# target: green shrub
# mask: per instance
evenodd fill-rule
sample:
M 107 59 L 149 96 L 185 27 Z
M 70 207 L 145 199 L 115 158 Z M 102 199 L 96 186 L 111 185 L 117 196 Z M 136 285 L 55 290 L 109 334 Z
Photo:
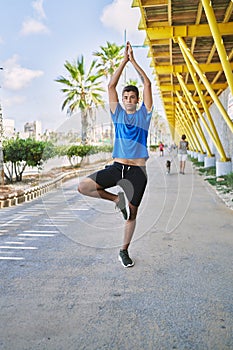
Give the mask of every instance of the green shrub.
M 206 168 L 201 168 L 200 167 L 199 172 L 201 175 L 210 176 L 216 176 L 216 167 L 214 166 Z
M 156 151 L 159 146 L 157 145 L 150 145 L 150 150 L 152 151 Z
M 224 178 L 226 182 L 227 187 L 228 187 L 233 190 L 233 172 L 230 173 L 224 176 Z

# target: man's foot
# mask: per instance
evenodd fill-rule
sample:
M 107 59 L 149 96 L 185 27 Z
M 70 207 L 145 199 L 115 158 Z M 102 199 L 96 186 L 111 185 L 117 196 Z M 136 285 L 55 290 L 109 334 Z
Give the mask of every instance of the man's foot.
M 129 219 L 128 218 L 128 212 L 127 214 L 125 199 L 124 194 L 123 192 L 119 192 L 118 194 L 119 198 L 119 202 L 116 204 L 116 208 L 120 209 L 121 212 L 125 220 Z
M 124 267 L 130 267 L 134 266 L 134 263 L 130 257 L 129 258 L 128 251 L 126 250 L 120 250 L 119 255 L 119 260 Z

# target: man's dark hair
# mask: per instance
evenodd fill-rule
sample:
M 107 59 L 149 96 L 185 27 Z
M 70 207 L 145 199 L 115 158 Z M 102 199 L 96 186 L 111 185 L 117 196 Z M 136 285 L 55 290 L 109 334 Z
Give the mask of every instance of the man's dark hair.
M 183 139 L 181 140 L 185 140 L 186 139 L 186 135 L 184 133 L 181 138 Z
M 124 92 L 129 92 L 131 91 L 135 92 L 137 99 L 139 99 L 139 91 L 137 87 L 133 85 L 127 85 L 129 86 L 125 86 L 123 89 L 122 94 L 123 97 Z

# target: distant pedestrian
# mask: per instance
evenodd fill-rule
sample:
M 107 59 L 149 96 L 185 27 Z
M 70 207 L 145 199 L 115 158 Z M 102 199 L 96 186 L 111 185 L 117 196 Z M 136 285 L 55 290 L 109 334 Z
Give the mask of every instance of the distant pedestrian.
M 160 157 L 164 155 L 164 144 L 161 142 L 160 141 L 159 147 L 160 153 Z
M 185 166 L 187 158 L 188 142 L 184 140 L 186 140 L 186 135 L 183 134 L 179 143 L 178 152 L 178 157 L 180 164 L 180 174 L 182 174 L 184 175 Z

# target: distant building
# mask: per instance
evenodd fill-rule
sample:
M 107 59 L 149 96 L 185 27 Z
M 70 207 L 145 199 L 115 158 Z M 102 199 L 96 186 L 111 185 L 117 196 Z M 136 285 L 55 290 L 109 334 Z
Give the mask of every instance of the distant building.
M 42 125 L 40 121 L 36 121 L 32 122 L 27 122 L 24 126 L 24 138 L 34 138 L 36 140 L 40 140 L 42 135 Z
M 14 137 L 15 133 L 15 124 L 14 120 L 10 119 L 3 118 L 3 137 L 7 139 Z

